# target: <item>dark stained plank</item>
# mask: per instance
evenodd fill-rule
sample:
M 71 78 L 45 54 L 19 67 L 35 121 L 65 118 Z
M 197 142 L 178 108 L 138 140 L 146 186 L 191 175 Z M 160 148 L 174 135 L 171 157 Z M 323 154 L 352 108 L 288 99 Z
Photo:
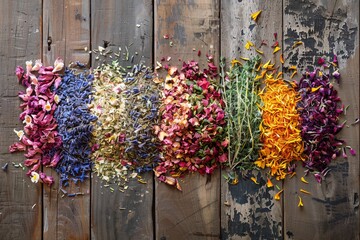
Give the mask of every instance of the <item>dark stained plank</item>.
M 87 0 L 78 0 L 72 1 L 68 0 L 62 1 L 53 1 L 45 0 L 43 4 L 43 60 L 45 65 L 52 65 L 56 58 L 59 57 L 63 59 L 66 65 L 73 61 L 79 61 L 86 64 L 90 61 L 89 55 L 84 49 L 85 47 L 90 48 L 90 2 Z M 44 239 L 90 239 L 90 180 L 84 182 L 77 185 L 73 184 L 63 189 L 70 193 L 82 193 L 85 195 L 79 195 L 73 198 L 63 197 L 59 184 L 59 179 L 56 172 L 52 170 L 46 169 L 47 174 L 54 176 L 56 182 L 51 188 L 45 187 L 43 192 L 44 198 L 44 231 L 43 235 Z M 51 44 L 47 41 L 51 39 Z
M 88 52 L 84 50 L 85 48 L 90 49 L 90 0 L 77 0 L 73 1 L 69 0 L 59 1 L 53 2 L 55 1 L 44 0 L 43 10 L 43 51 L 44 63 L 51 64 L 59 57 L 64 59 L 66 67 L 71 62 L 78 61 L 88 65 L 90 60 Z
M 99 180 L 97 176 L 93 175 L 92 184 L 91 235 L 91 239 L 153 239 L 153 217 L 152 213 L 153 201 L 153 173 L 146 173 L 142 178 L 147 181 L 147 184 L 141 184 L 133 179 L 127 184 L 128 188 L 125 192 L 118 191 L 117 185 L 111 183 L 109 187 L 103 187 L 104 183 Z M 110 192 L 110 187 L 115 188 L 114 192 Z
M 219 239 L 220 235 L 219 203 L 220 199 L 220 175 L 218 170 L 211 177 L 201 176 L 195 173 L 187 176 L 180 181 L 183 191 L 181 192 L 160 182 L 155 179 L 155 209 L 156 231 L 156 239 Z M 219 59 L 219 1 L 204 0 L 186 1 L 166 0 L 162 1 L 158 0 L 155 4 L 155 58 L 158 62 L 162 57 L 172 57 L 171 63 L 182 67 L 182 63 L 179 59 L 186 61 L 193 59 L 199 61 L 202 68 L 206 67 L 206 53 L 214 55 L 214 59 Z M 201 57 L 196 56 L 199 50 L 201 51 Z
M 287 57 L 286 64 L 299 64 L 303 71 L 307 66 L 313 66 L 318 57 L 328 56 L 332 53 L 338 54 L 340 71 L 342 75 L 340 85 L 334 84 L 345 106 L 351 105 L 343 119 L 347 119 L 349 127 L 345 127 L 340 133 L 341 138 L 343 139 L 359 153 L 359 125 L 350 125 L 359 115 L 359 1 L 355 0 L 348 1 L 342 0 L 333 0 L 325 2 L 317 0 L 307 0 L 303 1 L 288 0 L 284 1 L 284 31 L 285 53 Z M 354 157 L 350 155 L 346 161 L 340 157 L 330 164 L 331 172 L 322 184 L 318 184 L 313 177 L 308 177 L 310 184 L 305 184 L 300 181 L 303 169 L 297 169 L 298 175 L 291 181 L 286 182 L 284 213 L 285 229 L 284 234 L 286 239 L 359 239 L 359 155 Z M 300 187 L 309 191 L 311 195 L 302 195 L 304 207 L 298 208 L 298 196 Z M 303 41 L 305 45 L 292 49 L 293 42 L 299 40 Z
M 41 58 L 41 48 L 39 47 L 41 40 L 41 29 L 40 25 L 41 13 L 41 0 L 25 2 L 21 1 L 10 1 L 0 0 L 0 66 L 0 77 L 1 81 L 0 90 L 0 164 L 1 168 L 7 163 L 9 164 L 7 171 L 0 170 L 0 238 L 5 240 L 12 239 L 16 240 L 29 239 L 40 239 L 42 230 L 42 211 L 41 184 L 33 184 L 22 168 L 15 168 L 11 162 L 18 164 L 24 162 L 24 157 L 22 153 L 9 154 L 8 147 L 19 139 L 13 131 L 14 128 L 18 130 L 22 129 L 23 125 L 19 120 L 20 108 L 19 110 L 20 101 L 17 95 L 19 90 L 23 90 L 14 73 L 17 65 L 25 66 L 25 61 Z
M 209 54 L 214 55 L 215 60 L 219 60 L 219 23 L 219 1 L 199 0 L 189 1 L 161 0 L 157 0 L 155 4 L 155 34 L 154 38 L 155 44 L 155 58 L 158 62 L 162 57 L 166 57 L 170 56 L 172 64 L 182 64 L 182 61 L 195 60 L 199 61 L 200 65 L 206 63 L 206 59 L 205 54 Z M 197 56 L 199 49 L 201 52 L 201 58 Z
M 155 180 L 155 203 L 156 225 L 156 234 L 157 238 L 162 240 L 169 239 L 219 239 L 220 235 L 219 203 L 220 185 L 219 187 L 220 179 L 219 171 L 215 171 L 212 176 L 199 176 L 199 174 L 194 174 L 187 176 L 179 181 L 182 188 L 182 192 L 176 190 L 173 186 L 169 186 L 164 183 Z
M 105 239 L 153 239 L 153 213 L 153 173 L 147 173 L 143 177 L 147 184 L 140 184 L 135 180 L 129 181 L 127 190 L 123 193 L 117 190 L 117 186 L 113 184 L 108 188 L 103 187 L 104 184 L 94 173 L 92 178 L 91 205 L 91 238 L 100 240 Z M 134 62 L 145 61 L 146 65 L 151 67 L 153 64 L 153 6 L 151 1 L 142 0 L 128 1 L 124 0 L 120 1 L 113 0 L 107 1 L 97 1 L 93 0 L 91 5 L 92 19 L 92 48 L 96 49 L 100 46 L 105 47 L 109 44 L 108 49 L 113 49 L 114 52 L 118 52 L 120 47 L 123 54 L 128 47 L 130 59 L 137 51 Z M 120 64 L 133 65 L 128 61 L 122 61 L 123 56 L 120 56 Z M 99 64 L 93 55 L 93 67 Z M 114 193 L 109 190 L 110 187 L 115 188 Z
M 266 182 L 267 178 L 264 171 L 258 172 L 254 171 L 253 175 L 258 179 L 259 186 L 250 180 L 239 179 L 238 185 L 231 185 L 221 176 L 221 227 L 222 239 L 282 239 L 282 205 L 281 201 L 274 200 L 274 195 L 278 189 L 274 188 L 266 188 Z M 240 59 L 240 57 L 251 57 L 258 55 L 254 49 L 250 50 L 245 49 L 246 42 L 250 41 L 263 52 L 262 59 L 263 63 L 270 60 L 281 68 L 281 64 L 279 59 L 280 51 L 275 54 L 270 46 L 274 44 L 274 33 L 277 33 L 277 39 L 281 44 L 282 34 L 282 1 L 279 0 L 275 1 L 222 1 L 221 6 L 221 55 L 227 58 L 228 67 L 230 60 L 235 58 Z M 251 19 L 251 14 L 260 10 L 262 10 L 261 14 L 258 18 L 257 23 Z M 274 185 L 277 184 L 280 188 L 283 183 L 273 180 Z M 268 45 L 260 46 L 264 40 Z M 222 170 L 223 173 L 228 170 Z

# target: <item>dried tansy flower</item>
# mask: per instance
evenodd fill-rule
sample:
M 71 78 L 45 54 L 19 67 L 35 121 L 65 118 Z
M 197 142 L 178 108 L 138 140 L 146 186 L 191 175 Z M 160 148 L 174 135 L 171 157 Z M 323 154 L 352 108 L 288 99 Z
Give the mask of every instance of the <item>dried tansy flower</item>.
M 270 168 L 270 175 L 276 177 L 277 180 L 284 179 L 288 173 L 292 172 L 291 165 L 293 161 L 304 161 L 303 148 L 304 148 L 301 136 L 299 117 L 297 109 L 296 110 L 297 103 L 300 99 L 298 93 L 294 90 L 293 86 L 289 86 L 281 79 L 266 78 L 265 82 L 266 86 L 263 91 L 259 94 L 263 103 L 261 107 L 262 115 L 262 122 L 260 125 L 262 147 L 259 158 L 255 163 L 260 168 Z

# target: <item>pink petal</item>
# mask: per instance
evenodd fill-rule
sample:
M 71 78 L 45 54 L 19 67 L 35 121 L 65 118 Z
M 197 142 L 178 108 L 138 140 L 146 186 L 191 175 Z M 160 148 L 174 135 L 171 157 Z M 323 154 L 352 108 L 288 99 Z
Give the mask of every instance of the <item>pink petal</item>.
M 24 165 L 28 167 L 29 167 L 39 162 L 39 159 L 35 158 L 31 158 L 33 159 L 27 159 L 24 161 Z
M 21 151 L 26 151 L 26 145 L 24 145 L 24 144 L 20 142 L 17 142 L 13 144 L 9 147 L 9 152 L 14 153 L 12 152 Z

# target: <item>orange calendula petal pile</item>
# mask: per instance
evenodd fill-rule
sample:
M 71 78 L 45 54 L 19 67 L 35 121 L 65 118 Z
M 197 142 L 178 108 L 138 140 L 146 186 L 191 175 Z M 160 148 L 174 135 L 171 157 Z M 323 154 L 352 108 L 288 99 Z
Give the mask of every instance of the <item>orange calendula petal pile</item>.
M 260 152 L 259 157 L 255 164 L 259 167 L 264 169 L 265 167 L 270 168 L 270 175 L 274 177 L 278 180 L 284 179 L 288 173 L 292 173 L 292 169 L 291 165 L 293 161 L 303 160 L 303 144 L 300 133 L 299 124 L 299 115 L 296 108 L 296 105 L 300 98 L 297 92 L 282 79 L 276 79 L 268 78 L 264 81 L 266 85 L 265 90 L 259 93 L 259 94 L 263 104 L 260 108 L 262 112 L 262 122 L 260 126 L 261 135 L 260 136 L 263 146 Z

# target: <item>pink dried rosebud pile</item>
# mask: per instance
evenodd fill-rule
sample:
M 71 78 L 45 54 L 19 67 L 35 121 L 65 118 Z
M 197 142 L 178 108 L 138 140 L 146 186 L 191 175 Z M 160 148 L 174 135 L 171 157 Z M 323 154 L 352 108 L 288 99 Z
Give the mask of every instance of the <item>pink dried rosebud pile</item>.
M 39 181 L 51 185 L 54 181 L 53 177 L 47 175 L 40 171 L 40 165 L 55 168 L 60 159 L 59 148 L 61 145 L 61 138 L 56 130 L 57 124 L 54 118 L 54 112 L 59 101 L 58 97 L 52 90 L 53 85 L 56 89 L 60 83 L 61 78 L 58 72 L 61 71 L 64 65 L 62 59 L 56 59 L 54 66 L 43 67 L 40 60 L 35 61 L 34 67 L 31 61 L 26 61 L 26 72 L 20 65 L 16 69 L 16 74 L 20 83 L 26 88 L 25 92 L 20 92 L 19 95 L 23 102 L 20 106 L 22 112 L 19 117 L 21 121 L 25 124 L 24 129 L 19 131 L 14 130 L 20 140 L 9 147 L 9 152 L 26 151 L 24 155 L 27 159 L 23 162 L 29 169 L 27 174 L 34 183 Z
M 208 68 L 203 71 L 199 69 L 198 63 L 194 61 L 184 63 L 181 71 L 174 67 L 170 67 L 167 74 L 163 91 L 162 106 L 160 109 L 161 121 L 160 126 L 155 126 L 155 132 L 161 142 L 161 161 L 154 171 L 159 180 L 175 186 L 181 191 L 177 178 L 182 176 L 188 172 L 198 172 L 201 174 L 212 174 L 215 169 L 222 163 L 227 162 L 227 155 L 225 152 L 227 144 L 224 128 L 226 123 L 224 109 L 225 105 L 221 97 L 220 91 L 215 80 L 217 76 L 217 67 L 211 62 L 208 63 Z

